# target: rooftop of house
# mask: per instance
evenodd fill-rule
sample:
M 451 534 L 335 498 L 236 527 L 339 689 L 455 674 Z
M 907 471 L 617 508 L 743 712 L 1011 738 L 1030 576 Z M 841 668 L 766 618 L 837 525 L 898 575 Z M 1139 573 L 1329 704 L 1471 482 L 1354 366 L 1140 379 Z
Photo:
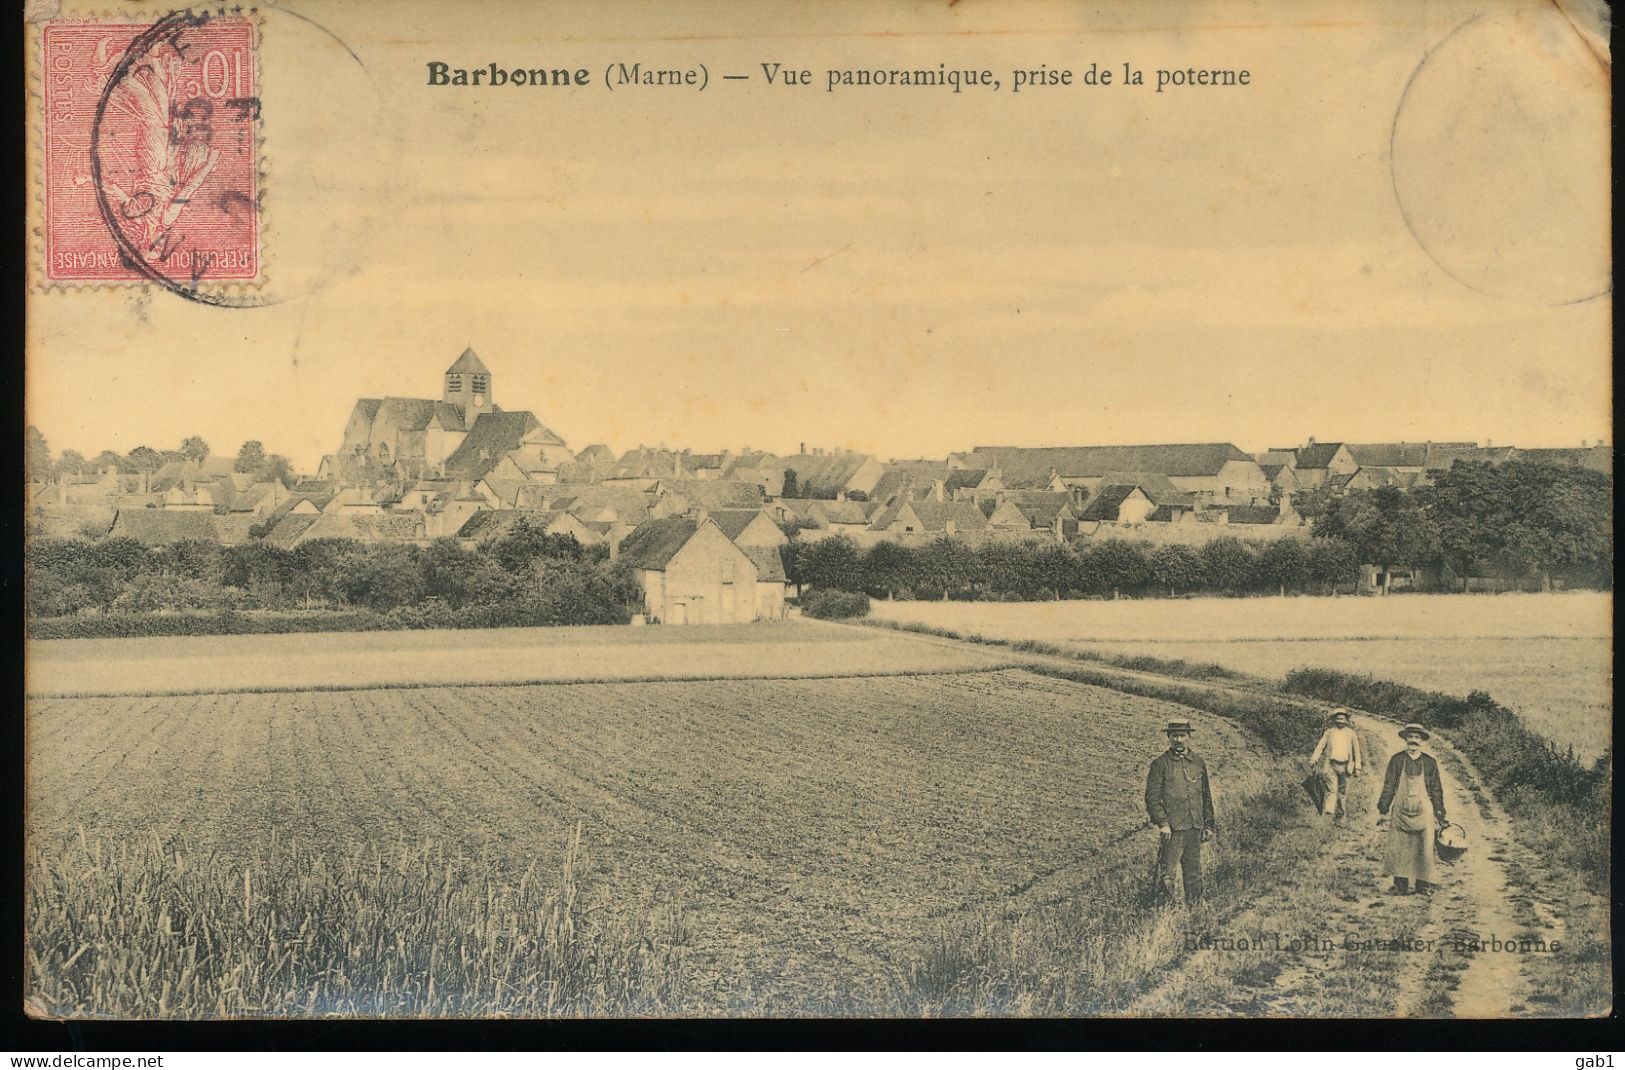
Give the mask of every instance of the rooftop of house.
M 1250 462 L 1253 458 L 1231 443 L 1188 443 L 1117 446 L 1092 446 L 1043 448 L 978 446 L 974 451 L 974 463 L 1000 468 L 1005 485 L 1013 488 L 1036 489 L 1048 485 L 1052 473 L 1065 478 L 1096 478 L 1111 472 L 1129 471 L 1188 477 L 1217 475 L 1227 463 L 1234 461 Z
M 692 539 L 703 521 L 688 517 L 669 517 L 644 522 L 631 532 L 620 545 L 618 558 L 631 568 L 662 571 L 676 554 Z

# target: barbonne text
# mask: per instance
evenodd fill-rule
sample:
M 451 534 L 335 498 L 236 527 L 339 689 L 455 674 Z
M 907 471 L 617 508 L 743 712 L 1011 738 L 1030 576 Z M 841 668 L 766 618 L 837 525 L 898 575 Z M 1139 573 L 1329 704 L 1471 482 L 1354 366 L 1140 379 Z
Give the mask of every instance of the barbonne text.
M 816 78 L 813 69 L 772 61 L 721 73 L 721 80 L 797 90 L 821 86 L 826 93 L 853 88 L 941 88 L 956 93 L 977 89 L 1014 94 L 1067 87 L 1142 87 L 1162 93 L 1173 89 L 1243 87 L 1253 84 L 1253 72 L 1244 68 L 1191 67 L 1142 69 L 1130 63 L 1112 64 L 1091 63 L 1087 68 L 1048 65 L 1002 70 L 947 65 L 901 68 L 882 67 L 822 68 Z M 606 65 L 599 80 L 591 68 L 562 66 L 548 67 L 510 66 L 493 62 L 461 68 L 435 59 L 426 63 L 426 85 L 433 87 L 494 88 L 588 88 L 601 84 L 607 90 L 682 89 L 707 90 L 713 83 L 708 64 L 683 65 L 614 61 Z

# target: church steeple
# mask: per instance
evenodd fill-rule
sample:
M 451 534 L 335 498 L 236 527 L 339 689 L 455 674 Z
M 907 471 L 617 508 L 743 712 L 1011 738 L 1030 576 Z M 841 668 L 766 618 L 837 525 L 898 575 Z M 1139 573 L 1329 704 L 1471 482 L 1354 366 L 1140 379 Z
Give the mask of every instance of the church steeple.
M 464 415 L 465 424 L 471 425 L 480 413 L 492 410 L 492 378 L 487 368 L 470 346 L 460 356 L 444 373 L 443 401 L 458 407 Z

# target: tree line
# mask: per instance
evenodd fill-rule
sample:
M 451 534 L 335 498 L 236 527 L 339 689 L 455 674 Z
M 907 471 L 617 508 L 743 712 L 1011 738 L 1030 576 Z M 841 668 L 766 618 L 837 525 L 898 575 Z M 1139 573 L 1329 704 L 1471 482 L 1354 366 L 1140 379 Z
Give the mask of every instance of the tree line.
M 521 519 L 505 537 L 471 549 L 445 538 L 423 547 L 398 543 L 364 543 L 349 539 L 313 539 L 288 550 L 253 541 L 230 547 L 196 540 L 155 547 L 130 539 L 40 539 L 30 542 L 27 576 L 27 612 L 34 620 L 90 613 L 136 615 L 264 610 L 297 611 L 358 609 L 397 616 L 405 627 L 445 627 L 626 623 L 641 596 L 630 572 L 609 562 L 603 547 L 582 548 L 573 537 L 547 534 Z
M 1548 589 L 1558 578 L 1571 586 L 1613 587 L 1613 487 L 1611 475 L 1584 468 L 1541 462 L 1511 461 L 1500 465 L 1460 461 L 1431 485 L 1408 490 L 1392 487 L 1353 492 L 1329 501 L 1315 527 L 1316 536 L 1344 539 L 1354 545 L 1362 561 L 1386 571 L 1390 566 L 1423 566 L 1448 571 L 1460 586 L 1470 577 L 1493 578 L 1511 583 L 1538 582 Z
M 1497 466 L 1479 462 L 1459 463 L 1429 486 L 1406 490 L 1394 486 L 1325 497 L 1311 539 L 1246 540 L 1226 535 L 1198 547 L 1113 540 L 972 545 L 946 536 L 917 548 L 882 542 L 864 550 L 845 535 L 818 541 L 793 540 L 783 553 L 789 580 L 806 587 L 867 593 L 873 597 L 1021 600 L 1114 596 L 1277 593 L 1327 593 L 1358 581 L 1360 566 L 1423 568 L 1427 587 L 1452 576 L 1449 586 L 1465 586 L 1466 577 L 1491 577 L 1513 584 L 1613 587 L 1612 478 L 1604 473 L 1562 464 L 1514 461 Z
M 1114 539 L 1097 542 L 991 542 L 977 546 L 946 536 L 914 548 L 884 541 L 865 550 L 843 535 L 815 541 L 792 539 L 782 552 L 788 579 L 799 586 L 864 593 L 877 598 L 996 600 L 1037 600 L 1116 596 L 1275 593 L 1329 593 L 1356 581 L 1360 563 L 1354 546 L 1342 539 L 1286 539 L 1254 541 L 1225 536 L 1200 546 L 1160 545 Z
M 120 474 L 152 473 L 173 460 L 201 463 L 212 455 L 210 445 L 200 436 L 187 436 L 177 449 L 157 450 L 142 444 L 123 454 L 106 449 L 88 459 L 78 450 L 66 449 L 54 458 L 45 437 L 33 424 L 25 428 L 24 449 L 25 477 L 31 482 L 46 482 L 50 480 L 102 472 L 110 469 Z M 256 481 L 281 480 L 285 483 L 292 481 L 295 475 L 291 462 L 283 455 L 267 452 L 260 440 L 249 440 L 240 447 L 233 463 L 233 471 L 255 475 Z

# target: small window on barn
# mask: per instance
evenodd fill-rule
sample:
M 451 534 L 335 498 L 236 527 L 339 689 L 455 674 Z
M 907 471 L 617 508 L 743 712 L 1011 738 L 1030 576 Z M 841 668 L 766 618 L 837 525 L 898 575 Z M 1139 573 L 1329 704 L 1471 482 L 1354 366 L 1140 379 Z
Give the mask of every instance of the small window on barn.
M 735 569 L 736 563 L 731 560 L 726 560 L 722 562 L 722 579 L 725 584 L 730 584 L 734 582 L 735 578 Z

